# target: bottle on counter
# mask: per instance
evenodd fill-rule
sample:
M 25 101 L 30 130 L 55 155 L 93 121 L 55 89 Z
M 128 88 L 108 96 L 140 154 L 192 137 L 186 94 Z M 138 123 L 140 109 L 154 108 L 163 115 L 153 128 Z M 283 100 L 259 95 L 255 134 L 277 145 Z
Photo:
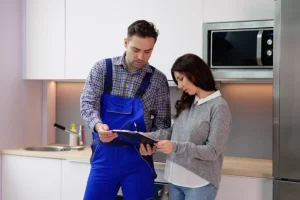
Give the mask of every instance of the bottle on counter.
M 69 146 L 78 146 L 78 137 L 76 135 L 70 134 L 69 134 Z M 74 123 L 73 122 L 70 126 L 70 130 L 73 132 L 77 133 L 76 124 Z

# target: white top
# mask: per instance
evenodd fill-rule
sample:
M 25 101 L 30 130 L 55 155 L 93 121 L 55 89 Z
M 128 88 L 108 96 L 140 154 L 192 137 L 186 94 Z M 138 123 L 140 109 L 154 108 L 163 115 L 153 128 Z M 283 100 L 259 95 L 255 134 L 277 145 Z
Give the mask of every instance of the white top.
M 180 186 L 193 188 L 202 187 L 209 184 L 209 182 L 194 173 L 175 163 L 171 161 L 169 161 L 169 174 L 165 173 L 164 178 L 170 183 Z M 221 95 L 220 91 L 217 91 L 204 98 L 200 99 L 196 96 L 195 97 L 194 104 L 200 105 L 208 101 L 217 97 L 221 96 Z

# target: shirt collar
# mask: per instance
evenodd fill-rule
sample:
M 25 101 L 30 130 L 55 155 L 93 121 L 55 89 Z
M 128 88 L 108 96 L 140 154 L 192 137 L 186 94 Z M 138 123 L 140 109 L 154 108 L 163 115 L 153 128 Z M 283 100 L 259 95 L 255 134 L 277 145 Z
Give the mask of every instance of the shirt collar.
M 198 105 L 202 104 L 217 97 L 221 96 L 221 94 L 219 90 L 211 94 L 204 98 L 200 98 L 202 99 L 198 98 L 195 94 L 194 104 L 198 103 L 196 104 Z
M 125 69 L 129 71 L 128 67 L 125 60 L 126 52 L 125 50 L 124 54 L 116 59 L 113 60 L 113 64 L 118 66 L 122 66 Z M 148 61 L 142 68 L 136 71 L 137 72 L 145 71 L 147 73 L 153 73 L 152 69 L 149 64 Z

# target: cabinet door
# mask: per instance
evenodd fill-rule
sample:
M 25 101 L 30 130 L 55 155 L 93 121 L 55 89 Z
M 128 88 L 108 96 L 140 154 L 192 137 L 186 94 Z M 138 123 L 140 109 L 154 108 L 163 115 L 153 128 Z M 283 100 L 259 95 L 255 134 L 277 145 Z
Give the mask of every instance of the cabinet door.
M 86 162 L 71 161 L 67 160 L 63 160 L 62 163 L 62 200 L 82 200 L 83 198 L 90 169 L 90 164 Z
M 204 0 L 203 7 L 203 22 L 216 22 L 239 21 L 262 20 L 267 20 L 274 19 L 274 15 L 275 5 L 274 0 L 228 0 L 224 1 L 216 0 Z
M 100 59 L 122 55 L 125 50 L 124 45 L 124 39 L 127 33 L 127 27 L 133 22 L 139 19 L 144 19 L 153 22 L 160 31 L 156 45 L 150 60 L 150 64 L 165 73 L 169 80 L 172 80 L 170 70 L 176 58 L 186 53 L 194 53 L 201 56 L 202 52 L 202 0 L 189 0 L 185 1 L 175 0 L 153 0 L 150 2 L 142 2 L 138 0 L 117 1 L 115 0 L 106 1 L 92 0 L 66 0 L 66 79 L 85 79 L 88 75 L 92 66 Z
M 273 179 L 257 178 L 238 176 L 222 175 L 221 180 L 220 187 L 217 195 L 216 200 L 241 200 L 239 199 L 248 200 L 272 200 Z
M 2 183 L 2 156 L 0 153 L 0 183 Z M 0 200 L 2 200 L 2 188 L 0 184 Z
M 22 156 L 2 155 L 2 199 L 5 200 L 48 200 L 61 200 L 61 160 L 55 159 L 38 158 Z
M 25 60 L 24 73 L 23 77 L 26 79 L 65 79 L 65 0 L 26 0 L 24 8 L 25 22 L 25 46 L 24 50 Z

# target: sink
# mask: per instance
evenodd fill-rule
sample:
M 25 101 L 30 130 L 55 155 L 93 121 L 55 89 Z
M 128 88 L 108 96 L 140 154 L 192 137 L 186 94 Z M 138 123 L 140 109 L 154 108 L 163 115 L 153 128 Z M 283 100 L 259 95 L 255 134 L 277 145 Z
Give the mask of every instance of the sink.
M 67 146 L 37 146 L 35 147 L 30 147 L 24 148 L 24 150 L 35 151 L 70 151 L 71 149 L 71 147 Z

